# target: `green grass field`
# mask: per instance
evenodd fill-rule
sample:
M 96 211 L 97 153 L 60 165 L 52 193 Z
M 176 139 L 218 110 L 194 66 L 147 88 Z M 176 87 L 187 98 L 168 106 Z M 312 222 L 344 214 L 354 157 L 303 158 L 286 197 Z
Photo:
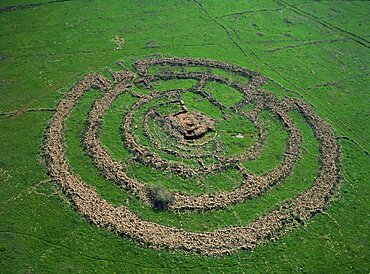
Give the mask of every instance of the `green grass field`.
M 370 273 L 370 211 L 369 196 L 370 162 L 369 91 L 370 3 L 366 1 L 339 1 L 279 0 L 248 1 L 234 0 L 112 1 L 82 0 L 58 1 L 2 0 L 0 6 L 0 273 L 267 273 Z M 46 129 L 58 103 L 73 85 L 87 73 L 98 72 L 111 79 L 108 71 L 123 69 L 133 71 L 132 65 L 135 61 L 152 57 L 185 57 L 210 59 L 241 66 L 257 72 L 270 79 L 261 88 L 274 94 L 280 99 L 291 97 L 306 101 L 321 118 L 333 127 L 340 150 L 340 179 L 329 206 L 325 211 L 278 239 L 249 250 L 240 251 L 219 257 L 201 255 L 180 250 L 157 250 L 89 223 L 74 207 L 60 187 L 49 178 L 41 151 Z M 302 134 L 301 153 L 288 176 L 258 197 L 220 209 L 197 212 L 156 210 L 105 178 L 97 168 L 81 142 L 88 114 L 93 104 L 103 93 L 93 89 L 83 96 L 68 118 L 64 139 L 67 159 L 72 171 L 97 192 L 104 199 L 116 207 L 123 204 L 143 220 L 196 232 L 206 232 L 233 226 L 244 226 L 310 188 L 320 169 L 319 145 L 312 130 L 300 113 L 291 110 L 287 113 Z M 131 163 L 132 153 L 122 144 L 121 120 L 136 100 L 135 95 L 146 95 L 148 90 L 136 84 L 131 93 L 120 94 L 102 118 L 99 134 L 100 142 L 113 158 L 125 164 L 128 176 L 151 185 L 162 185 L 171 190 L 191 195 L 233 190 L 240 185 L 242 175 L 234 169 L 215 172 L 204 177 L 187 179 L 138 163 Z M 233 156 L 250 147 L 256 140 L 257 131 L 253 124 L 231 110 L 242 98 L 242 93 L 228 86 L 212 81 L 203 89 L 227 108 L 224 112 L 199 95 L 192 92 L 184 92 L 180 97 L 191 110 L 200 111 L 214 119 L 217 136 L 223 143 L 222 156 Z M 263 110 L 257 118 L 266 129 L 266 146 L 257 159 L 244 162 L 240 165 L 253 174 L 262 175 L 277 167 L 282 161 L 288 136 L 279 118 Z M 141 144 L 147 146 L 164 158 L 176 162 L 177 158 L 153 146 L 140 127 L 144 113 L 158 102 L 154 100 L 144 105 L 134 116 L 135 132 Z M 176 80 L 153 82 L 153 90 L 191 88 L 195 80 Z M 188 70 L 197 72 L 202 71 L 225 77 L 232 82 L 248 83 L 249 79 L 220 70 L 194 66 Z M 149 130 L 156 133 L 167 147 L 172 148 L 176 145 L 158 125 L 150 123 Z M 215 151 L 214 137 L 209 134 L 211 141 L 202 148 L 194 147 L 189 153 Z M 183 68 L 159 66 L 150 69 L 150 73 L 167 70 L 179 71 Z M 181 160 L 190 166 L 199 167 L 201 163 L 193 159 Z M 173 106 L 159 108 L 160 113 L 173 112 Z M 254 110 L 254 103 L 243 106 L 245 112 Z M 215 160 L 209 156 L 202 164 L 211 165 Z M 242 139 L 234 138 L 238 134 L 244 134 Z

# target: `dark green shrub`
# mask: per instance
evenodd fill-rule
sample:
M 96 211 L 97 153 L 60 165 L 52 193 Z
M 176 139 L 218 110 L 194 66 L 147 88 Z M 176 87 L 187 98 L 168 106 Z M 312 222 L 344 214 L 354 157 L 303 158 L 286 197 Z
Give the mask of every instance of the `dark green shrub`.
M 171 192 L 166 188 L 160 185 L 151 185 L 147 187 L 148 195 L 153 207 L 156 209 L 161 209 L 159 210 L 165 209 L 167 208 L 169 204 L 173 201 L 174 197 L 172 192 Z

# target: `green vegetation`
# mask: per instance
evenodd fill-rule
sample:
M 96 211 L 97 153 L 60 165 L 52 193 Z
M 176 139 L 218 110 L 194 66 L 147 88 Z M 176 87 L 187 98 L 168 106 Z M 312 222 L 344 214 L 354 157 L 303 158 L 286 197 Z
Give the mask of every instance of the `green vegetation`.
M 8 6 L 32 4 L 30 0 L 3 0 L 0 4 L 0 159 L 0 273 L 50 272 L 113 273 L 128 272 L 161 273 L 165 272 L 224 273 L 286 273 L 295 272 L 318 273 L 369 273 L 369 205 L 368 200 L 370 171 L 368 113 L 369 91 L 369 64 L 368 13 L 370 6 L 368 1 L 220 1 L 65 1 L 57 2 L 40 0 L 36 6 L 23 6 L 16 10 L 3 9 Z M 280 99 L 291 97 L 299 98 L 312 105 L 316 113 L 333 127 L 340 147 L 341 180 L 330 206 L 307 223 L 275 241 L 250 250 L 237 252 L 223 257 L 209 257 L 177 250 L 156 250 L 91 224 L 75 210 L 68 198 L 57 184 L 49 180 L 42 154 L 44 133 L 58 103 L 78 79 L 90 72 L 99 72 L 109 77 L 106 68 L 117 70 L 122 68 L 114 62 L 121 60 L 127 70 L 133 71 L 131 64 L 136 60 L 159 56 L 204 58 L 217 60 L 254 70 L 270 79 L 261 89 L 274 93 Z M 302 134 L 301 153 L 290 174 L 259 197 L 221 209 L 194 213 L 153 209 L 128 192 L 103 177 L 80 142 L 86 123 L 86 118 L 94 101 L 102 96 L 101 91 L 91 90 L 83 96 L 69 117 L 65 130 L 66 155 L 72 171 L 91 187 L 104 199 L 116 207 L 125 205 L 142 219 L 191 231 L 203 232 L 233 226 L 246 225 L 257 217 L 278 207 L 311 187 L 320 167 L 318 143 L 312 130 L 299 112 L 292 111 L 288 114 Z M 124 115 L 138 98 L 124 92 L 112 104 L 103 118 L 99 132 L 99 140 L 113 158 L 127 164 L 127 174 L 149 185 L 155 202 L 164 207 L 173 199 L 167 190 L 193 195 L 232 190 L 238 187 L 243 179 L 241 173 L 234 169 L 213 173 L 201 179 L 185 179 L 129 160 L 133 156 L 124 145 L 120 128 Z M 215 120 L 216 133 L 224 143 L 224 153 L 228 156 L 237 154 L 255 142 L 256 130 L 252 123 L 227 108 L 224 112 L 200 95 L 190 91 L 182 94 L 182 99 L 189 110 L 199 111 Z M 242 164 L 249 172 L 260 175 L 276 168 L 284 156 L 288 134 L 281 122 L 267 110 L 257 116 L 265 127 L 267 134 L 266 146 L 259 158 Z M 212 82 L 206 85 L 207 92 L 227 107 L 231 107 L 243 98 L 240 92 L 221 84 Z M 193 87 L 195 80 L 156 80 L 152 90 L 162 90 Z M 214 73 L 235 82 L 249 83 L 249 79 L 217 69 L 188 66 L 187 71 Z M 152 147 L 139 126 L 135 131 L 142 143 L 172 161 L 177 158 Z M 155 66 L 148 73 L 186 70 L 180 67 Z M 139 94 L 148 94 L 146 87 L 135 85 L 130 91 Z M 145 108 L 136 112 L 134 122 L 140 125 Z M 247 104 L 241 109 L 246 112 L 254 109 L 255 104 Z M 200 163 L 191 159 L 182 162 L 199 167 Z M 214 150 L 214 142 L 209 142 L 204 151 Z M 211 165 L 215 160 L 211 157 L 202 164 Z M 170 108 L 162 108 L 163 113 L 172 112 Z M 245 138 L 233 138 L 240 132 Z M 175 144 L 168 138 L 167 146 Z M 157 125 L 150 123 L 151 131 Z M 164 141 L 165 133 L 159 131 Z
M 210 82 L 206 84 L 205 89 L 206 92 L 210 93 L 210 95 L 214 97 L 217 101 L 224 105 L 228 107 L 230 107 L 241 101 L 243 97 L 243 94 L 235 89 L 226 85 L 221 84 L 217 82 Z
M 128 110 L 128 108 L 136 101 L 133 97 L 126 93 L 124 93 L 117 98 L 108 110 L 102 121 L 101 130 L 99 131 L 99 135 L 101 143 L 105 146 L 114 159 L 122 161 L 128 158 L 132 155 L 125 147 L 122 143 L 122 133 L 120 129 L 122 122 L 123 116 Z M 78 124 L 83 125 L 82 121 L 86 118 L 82 115 L 80 116 L 81 122 Z
M 183 89 L 190 88 L 197 82 L 195 80 L 189 79 L 184 80 L 180 79 L 173 79 L 175 80 L 161 81 L 154 81 L 153 84 L 153 88 L 154 90 L 163 91 L 172 89 L 185 88 Z
M 173 200 L 173 193 L 168 190 L 164 187 L 160 185 L 151 186 L 149 185 L 147 190 L 152 204 L 155 209 L 162 210 L 166 209 L 168 206 Z
M 277 117 L 266 111 L 261 113 L 260 113 L 258 118 L 262 121 L 264 129 L 267 131 L 266 146 L 261 155 L 258 159 L 250 161 L 243 163 L 246 168 L 253 173 L 260 175 L 265 173 L 275 168 L 279 165 L 283 158 L 285 149 L 287 145 L 288 134 L 284 127 L 284 125 L 279 121 Z
M 85 151 L 81 143 L 82 136 L 85 126 L 84 122 L 93 103 L 102 94 L 98 91 L 90 91 L 82 98 L 79 105 L 73 111 L 68 121 L 65 139 L 67 146 L 66 155 L 74 173 L 78 175 L 90 185 L 95 188 L 102 198 L 110 201 L 115 206 L 119 206 L 127 195 L 126 193 L 119 190 L 114 184 L 103 179 L 99 174 L 94 166 L 92 161 Z
M 248 149 L 250 145 L 256 141 L 257 130 L 252 122 L 247 119 L 241 115 L 230 111 L 231 112 L 227 112 L 227 119 L 216 122 L 216 129 L 219 134 L 219 138 L 223 143 L 223 156 L 233 156 L 238 155 Z
M 191 92 L 187 92 L 182 95 L 182 100 L 186 103 L 184 104 L 188 107 L 188 111 L 197 111 L 201 112 L 210 117 L 221 120 L 223 117 L 222 112 L 218 107 L 213 105 L 210 101 L 198 94 L 196 94 Z

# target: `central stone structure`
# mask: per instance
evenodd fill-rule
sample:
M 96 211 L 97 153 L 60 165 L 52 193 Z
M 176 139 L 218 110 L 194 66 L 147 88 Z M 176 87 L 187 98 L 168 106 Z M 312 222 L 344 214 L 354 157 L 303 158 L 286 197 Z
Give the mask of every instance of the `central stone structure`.
M 183 110 L 176 113 L 169 114 L 166 118 L 167 122 L 170 126 L 172 134 L 178 137 L 180 137 L 186 140 L 195 140 L 203 137 L 206 133 L 214 130 L 214 121 L 200 112 Z

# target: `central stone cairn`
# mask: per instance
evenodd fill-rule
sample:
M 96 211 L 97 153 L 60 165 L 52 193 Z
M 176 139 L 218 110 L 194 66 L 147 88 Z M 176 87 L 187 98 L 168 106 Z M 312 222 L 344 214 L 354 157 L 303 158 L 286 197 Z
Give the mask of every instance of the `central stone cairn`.
M 176 113 L 172 113 L 166 116 L 164 120 L 164 125 L 168 132 L 175 137 L 189 141 L 193 141 L 201 138 L 207 133 L 214 130 L 214 121 L 200 112 L 192 111 L 188 112 L 184 105 L 182 110 Z

